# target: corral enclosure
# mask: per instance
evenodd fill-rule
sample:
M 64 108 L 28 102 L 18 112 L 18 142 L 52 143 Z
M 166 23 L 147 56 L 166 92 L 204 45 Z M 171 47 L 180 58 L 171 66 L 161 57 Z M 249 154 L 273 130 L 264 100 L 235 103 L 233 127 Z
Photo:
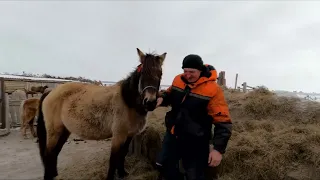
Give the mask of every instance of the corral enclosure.
M 244 93 L 226 89 L 225 93 L 230 109 L 234 126 L 233 133 L 225 155 L 221 164 L 217 169 L 221 180 L 320 180 L 320 103 L 289 97 L 279 97 L 264 89 L 258 89 L 248 93 Z M 58 164 L 59 175 L 57 179 L 103 179 L 106 175 L 106 169 L 108 164 L 110 141 L 73 141 L 71 136 L 62 150 Z M 10 135 L 1 139 L 0 154 L 5 163 L 0 165 L 1 179 L 22 179 L 28 177 L 32 179 L 42 179 L 42 167 L 38 153 L 37 145 L 30 140 L 24 140 L 13 131 Z M 146 130 L 141 136 L 139 153 L 132 153 L 127 159 L 126 166 L 130 173 L 129 180 L 156 180 L 157 173 L 150 164 L 150 160 L 154 159 L 161 146 L 159 139 L 163 138 L 164 128 L 164 115 L 170 108 L 161 107 L 148 114 L 148 125 Z
M 264 88 L 259 88 L 247 93 L 240 92 L 232 89 L 224 88 L 225 96 L 228 101 L 233 123 L 233 133 L 225 155 L 220 166 L 211 170 L 218 172 L 221 180 L 320 180 L 320 103 L 289 97 L 280 97 Z M 58 164 L 59 175 L 57 179 L 103 179 L 106 175 L 106 170 L 109 158 L 110 141 L 73 141 L 74 136 L 71 136 L 61 152 Z M 135 140 L 140 143 L 132 144 L 130 150 L 130 155 L 127 159 L 126 166 L 130 173 L 128 180 L 156 180 L 157 173 L 149 162 L 153 162 L 157 153 L 161 147 L 161 141 L 165 129 L 164 124 L 164 115 L 171 108 L 161 107 L 149 113 L 147 129 Z M 9 136 L 1 138 L 0 156 L 3 157 L 4 163 L 0 165 L 0 179 L 41 179 L 43 171 L 36 143 L 29 139 L 23 139 L 17 131 L 13 130 Z
M 2 128 L 4 128 L 3 124 L 3 119 L 6 115 L 6 127 L 20 127 L 20 117 L 19 108 L 22 101 L 26 99 L 31 97 L 40 98 L 41 93 L 35 93 L 31 92 L 31 87 L 44 86 L 48 86 L 48 88 L 53 88 L 60 84 L 67 82 L 70 82 L 70 80 L 59 79 L 41 78 L 22 77 L 18 76 L 2 76 L 0 77 L 3 82 L 4 88 L 2 88 L 1 94 L 4 98 L 6 108 L 4 115 L 1 119 L 2 121 L 0 121 Z

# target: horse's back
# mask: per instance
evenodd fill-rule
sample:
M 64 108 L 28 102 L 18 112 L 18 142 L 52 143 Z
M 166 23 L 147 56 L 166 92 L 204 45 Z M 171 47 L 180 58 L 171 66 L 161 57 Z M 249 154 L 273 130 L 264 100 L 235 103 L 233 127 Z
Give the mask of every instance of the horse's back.
M 42 109 L 44 113 L 46 123 L 50 123 L 52 125 L 63 125 L 71 132 L 85 139 L 102 139 L 110 137 L 112 124 L 113 120 L 114 110 L 116 100 L 119 100 L 119 95 L 120 89 L 116 86 L 108 87 L 98 86 L 91 84 L 73 82 L 62 84 L 52 90 L 44 100 Z
M 38 108 L 40 100 L 36 98 L 30 98 L 32 99 L 27 99 L 22 101 L 20 107 L 20 116 L 21 122 L 22 124 L 29 123 L 29 121 L 33 119 L 36 115 Z
M 38 108 L 38 107 L 40 100 L 37 98 L 31 98 L 24 101 L 24 106 L 27 107 L 34 108 Z
M 69 82 L 67 83 L 61 84 L 56 87 L 57 88 L 52 89 L 47 98 L 50 97 L 54 97 L 60 99 L 64 99 L 69 98 L 73 96 L 81 96 L 83 100 L 84 99 L 89 99 L 100 95 L 100 97 L 105 96 L 109 96 L 113 94 L 118 93 L 120 92 L 120 88 L 116 85 L 106 87 L 104 86 L 98 86 L 93 84 L 77 82 Z
M 20 107 L 20 112 L 21 116 L 25 116 L 25 114 L 29 114 L 30 112 L 34 114 L 35 114 L 38 108 L 40 100 L 36 98 L 32 98 L 30 99 L 26 99 L 21 102 Z
M 84 83 L 72 82 L 67 82 L 69 83 L 60 84 L 56 87 L 50 90 L 50 92 L 46 98 L 47 98 L 54 95 L 58 95 L 60 97 L 61 95 L 68 96 L 66 95 L 71 95 L 76 92 L 80 90 L 84 87 L 85 84 Z

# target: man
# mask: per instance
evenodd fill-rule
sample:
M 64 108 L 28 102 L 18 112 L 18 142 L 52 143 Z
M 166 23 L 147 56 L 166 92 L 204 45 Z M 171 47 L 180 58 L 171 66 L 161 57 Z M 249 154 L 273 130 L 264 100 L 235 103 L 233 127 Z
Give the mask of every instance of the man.
M 182 65 L 184 73 L 177 75 L 174 79 L 172 84 L 158 99 L 157 106 L 166 106 L 171 105 L 171 111 L 166 113 L 165 122 L 167 130 L 163 142 L 162 151 L 160 154 L 157 164 L 162 175 L 167 180 L 179 180 L 183 178 L 179 171 L 178 161 L 182 159 L 183 168 L 185 169 L 187 180 L 205 180 L 205 171 L 209 166 L 214 167 L 218 166 L 220 163 L 230 137 L 232 129 L 232 124 L 227 103 L 226 104 L 222 88 L 214 81 L 218 78 L 215 70 L 212 66 L 204 65 L 200 56 L 191 54 L 184 58 Z M 213 136 L 211 132 L 212 124 L 215 126 Z M 209 151 L 210 140 L 214 150 Z

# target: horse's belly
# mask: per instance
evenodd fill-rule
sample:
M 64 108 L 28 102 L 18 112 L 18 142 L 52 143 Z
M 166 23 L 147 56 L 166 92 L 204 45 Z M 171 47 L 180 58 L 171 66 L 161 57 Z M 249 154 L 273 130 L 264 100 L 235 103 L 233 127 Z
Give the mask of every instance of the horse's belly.
M 92 140 L 97 140 L 110 138 L 112 135 L 111 126 L 108 124 L 94 123 L 94 119 L 89 122 L 86 121 L 72 120 L 69 119 L 68 121 L 63 121 L 63 122 L 66 127 L 70 132 L 75 134 L 81 138 L 83 139 Z

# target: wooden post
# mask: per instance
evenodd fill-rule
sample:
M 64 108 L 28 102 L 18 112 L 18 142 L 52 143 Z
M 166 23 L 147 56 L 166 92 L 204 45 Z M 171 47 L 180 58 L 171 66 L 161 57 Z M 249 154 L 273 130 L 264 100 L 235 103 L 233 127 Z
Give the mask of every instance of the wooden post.
M 2 78 L 0 78 L 0 96 L 1 104 L 0 115 L 1 123 L 2 123 L 1 125 L 1 129 L 5 129 L 6 127 L 6 119 L 7 121 L 6 116 L 7 118 L 6 113 L 6 105 L 5 92 L 5 88 L 4 79 Z
M 9 96 L 6 92 L 5 95 L 5 116 L 6 114 L 5 120 L 6 118 L 7 133 L 10 133 L 11 123 L 9 120 L 10 120 L 9 117 Z
M 218 77 L 217 84 L 220 85 L 221 85 L 221 72 L 219 72 Z
M 225 72 L 226 71 L 222 71 L 222 78 L 223 76 L 222 81 L 222 86 L 226 86 Z
M 237 85 L 238 77 L 238 73 L 236 74 L 235 85 L 235 89 L 237 89 Z
M 247 83 L 245 82 L 242 84 L 243 88 L 243 92 L 246 93 L 247 91 Z
M 225 71 L 221 71 L 219 74 L 218 80 L 218 84 L 221 86 L 226 86 Z

